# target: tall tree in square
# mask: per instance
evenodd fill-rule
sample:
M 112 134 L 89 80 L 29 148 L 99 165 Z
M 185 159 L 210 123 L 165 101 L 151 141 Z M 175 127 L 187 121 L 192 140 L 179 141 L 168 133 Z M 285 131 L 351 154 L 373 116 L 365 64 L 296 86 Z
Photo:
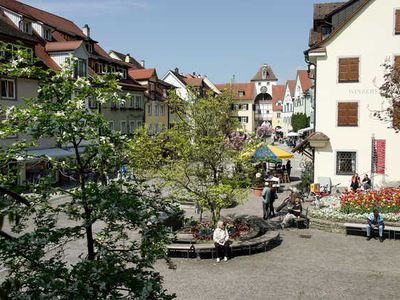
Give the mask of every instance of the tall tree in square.
M 137 174 L 141 174 L 146 177 L 157 178 L 159 183 L 170 188 L 176 199 L 189 200 L 210 211 L 214 224 L 220 217 L 221 209 L 234 204 L 243 199 L 244 193 L 236 179 L 240 177 L 241 171 L 237 164 L 241 147 L 236 141 L 231 140 L 235 135 L 231 133 L 236 131 L 238 125 L 235 119 L 230 116 L 232 100 L 226 92 L 216 96 L 211 94 L 201 97 L 197 90 L 191 90 L 192 99 L 187 101 L 180 99 L 174 92 L 170 96 L 168 102 L 170 109 L 175 115 L 175 120 L 171 128 L 167 129 L 156 135 L 151 135 L 146 128 L 137 132 L 135 139 L 131 141 L 131 163 Z
M 387 99 L 386 108 L 379 111 L 375 111 L 375 116 L 389 124 L 389 127 L 393 128 L 396 132 L 400 132 L 400 56 L 395 56 L 394 64 L 388 61 L 383 65 L 385 70 L 384 82 L 380 88 L 380 92 L 383 97 Z
M 12 107 L 1 107 L 0 139 L 17 133 L 21 140 L 0 151 L 0 161 L 3 166 L 31 160 L 47 163 L 51 173 L 66 173 L 76 180 L 77 186 L 72 189 L 64 189 L 56 186 L 52 176 L 44 177 L 29 186 L 29 193 L 23 193 L 15 184 L 14 173 L 9 170 L 1 172 L 0 195 L 0 266 L 6 269 L 6 279 L 0 283 L 0 298 L 13 299 L 166 299 L 174 298 L 162 288 L 162 277 L 152 269 L 156 259 L 162 257 L 166 258 L 165 243 L 167 239 L 167 230 L 158 217 L 164 212 L 169 213 L 176 208 L 156 192 L 146 189 L 142 184 L 127 177 L 113 178 L 114 173 L 121 165 L 126 157 L 127 141 L 125 136 L 109 129 L 107 119 L 97 110 L 89 109 L 86 103 L 90 100 L 102 106 L 125 101 L 130 97 L 120 92 L 116 74 L 87 77 L 78 77 L 75 72 L 76 60 L 72 58 L 68 59 L 60 72 L 48 71 L 37 61 L 31 61 L 30 54 L 21 47 L 16 47 L 8 60 L 0 64 L 0 74 L 13 78 L 30 78 L 39 81 L 39 89 L 36 97 L 24 100 L 24 104 Z M 61 159 L 54 159 L 48 156 L 36 157 L 29 154 L 28 147 L 33 146 L 42 138 L 52 138 L 57 145 L 71 149 L 71 156 Z M 59 194 L 68 195 L 63 201 L 52 201 L 52 195 Z M 4 46 L 3 51 L 10 51 Z

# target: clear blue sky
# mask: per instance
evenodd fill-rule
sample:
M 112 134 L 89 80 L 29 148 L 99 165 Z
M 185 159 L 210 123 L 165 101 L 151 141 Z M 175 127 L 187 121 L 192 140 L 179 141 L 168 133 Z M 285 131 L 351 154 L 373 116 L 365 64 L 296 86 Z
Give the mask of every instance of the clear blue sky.
M 236 82 L 248 82 L 264 62 L 270 64 L 281 82 L 294 78 L 297 69 L 305 66 L 303 52 L 307 47 L 309 31 L 312 25 L 313 3 L 333 1 L 319 0 L 21 0 L 25 3 L 62 16 L 71 20 L 81 27 L 86 23 L 90 25 L 92 38 L 98 41 L 105 50 L 113 49 L 125 53 L 129 53 L 139 60 L 144 59 L 147 67 L 156 67 L 159 77 L 163 76 L 167 70 L 177 67 L 183 72 L 188 73 L 195 72 L 206 75 L 215 83 L 228 82 L 234 73 L 236 77 Z

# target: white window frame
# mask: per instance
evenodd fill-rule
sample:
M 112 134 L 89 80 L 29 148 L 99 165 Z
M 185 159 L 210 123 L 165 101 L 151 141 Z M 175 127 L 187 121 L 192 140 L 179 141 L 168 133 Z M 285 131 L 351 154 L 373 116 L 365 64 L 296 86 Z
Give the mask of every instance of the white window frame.
M 147 115 L 150 116 L 152 115 L 152 102 L 150 101 L 147 105 Z
M 156 101 L 154 107 L 154 116 L 158 116 L 159 114 L 159 105 L 158 101 Z
M 51 33 L 51 29 L 49 28 L 43 28 L 43 38 L 47 41 L 52 41 L 53 38 Z
M 21 19 L 20 24 L 19 22 L 19 27 L 22 32 L 26 33 L 31 35 L 32 33 L 32 22 L 31 22 L 27 20 Z
M 109 65 L 108 67 L 109 73 L 115 73 L 115 66 Z
M 165 115 L 165 105 L 164 104 L 160 104 L 160 115 L 163 116 Z
M 121 72 L 121 78 L 123 79 L 127 79 L 127 70 L 126 69 L 122 69 Z
M 83 77 L 87 76 L 87 61 L 84 59 L 78 58 L 76 66 L 75 73 L 76 77 Z M 82 67 L 82 71 L 81 69 Z
M 1 99 L 10 100 L 16 100 L 16 82 L 14 79 L 2 78 L 0 79 L 1 83 L 0 88 L 1 89 L 0 93 Z M 13 86 L 13 95 L 11 98 L 8 94 L 9 89 L 8 86 L 9 82 L 12 82 Z M 6 86 L 5 90 L 6 94 L 6 96 L 3 96 L 2 82 L 6 82 L 5 86 Z
M 95 72 L 98 74 L 103 74 L 104 72 L 104 67 L 103 63 L 96 62 L 95 67 Z
M 136 127 L 135 123 L 136 124 L 134 120 L 130 120 L 132 121 L 129 121 L 129 131 L 132 135 L 135 131 Z
M 127 134 L 127 129 L 128 131 L 127 125 L 127 121 L 125 120 L 121 120 L 120 123 L 120 130 L 121 134 Z M 124 130 L 123 130 L 125 126 L 125 131 L 124 133 Z M 124 126 L 123 127 L 123 124 L 126 125 Z

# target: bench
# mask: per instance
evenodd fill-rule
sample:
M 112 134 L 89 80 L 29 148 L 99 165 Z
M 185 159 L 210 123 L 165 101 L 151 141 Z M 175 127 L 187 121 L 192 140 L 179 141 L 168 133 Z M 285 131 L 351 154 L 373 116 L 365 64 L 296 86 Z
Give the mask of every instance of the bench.
M 358 233 L 362 232 L 366 232 L 367 224 L 353 223 L 344 223 L 343 226 L 344 226 L 346 230 L 346 234 L 348 234 L 351 232 L 358 232 Z M 389 240 L 392 236 L 395 239 L 400 233 L 400 227 L 386 226 L 384 226 L 384 234 L 387 233 Z M 376 227 L 374 230 L 378 230 Z
M 187 258 L 190 258 L 190 254 L 193 253 L 195 253 L 195 248 L 193 244 L 188 244 L 175 243 L 167 245 L 167 249 L 170 254 L 170 252 L 179 253 L 185 253 L 187 254 Z
M 251 255 L 252 251 L 261 248 L 266 251 L 269 243 L 278 239 L 279 239 L 280 235 L 278 232 L 274 232 L 272 231 L 265 234 L 256 238 L 251 239 L 246 241 L 235 241 L 231 243 L 229 247 L 231 252 L 243 251 L 244 250 L 248 251 L 248 254 Z M 216 252 L 214 244 L 206 244 L 198 244 L 194 245 L 194 250 L 198 259 L 200 258 L 202 253 L 211 253 L 213 259 Z

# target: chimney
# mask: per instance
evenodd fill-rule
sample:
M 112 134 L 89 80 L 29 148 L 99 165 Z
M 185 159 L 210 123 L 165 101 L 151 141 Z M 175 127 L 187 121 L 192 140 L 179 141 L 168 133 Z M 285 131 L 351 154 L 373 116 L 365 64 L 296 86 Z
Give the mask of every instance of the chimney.
M 128 63 L 130 62 L 130 55 L 128 52 L 125 57 L 125 62 Z
M 141 60 L 141 62 L 140 63 L 143 68 L 145 68 L 145 60 Z
M 90 38 L 90 29 L 88 25 L 89 24 L 85 24 L 82 29 L 83 32 L 85 36 L 88 36 L 86 37 Z
M 176 67 L 175 69 L 175 73 L 179 74 L 179 68 Z

